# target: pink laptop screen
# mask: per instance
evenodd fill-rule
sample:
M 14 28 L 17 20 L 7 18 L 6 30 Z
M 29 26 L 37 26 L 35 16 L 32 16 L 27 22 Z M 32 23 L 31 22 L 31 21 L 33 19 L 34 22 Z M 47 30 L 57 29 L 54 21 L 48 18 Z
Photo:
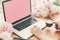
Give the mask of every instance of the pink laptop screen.
M 5 13 L 6 21 L 12 23 L 14 22 L 27 16 L 30 15 L 30 0 L 12 0 L 4 3 L 4 7 Z

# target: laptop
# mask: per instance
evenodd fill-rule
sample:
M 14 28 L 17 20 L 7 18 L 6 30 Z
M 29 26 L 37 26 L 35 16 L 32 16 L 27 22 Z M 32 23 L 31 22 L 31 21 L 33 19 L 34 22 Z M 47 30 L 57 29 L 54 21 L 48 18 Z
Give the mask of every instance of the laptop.
M 37 20 L 34 19 L 32 18 L 30 12 L 31 14 L 31 2 L 30 4 L 31 0 L 10 0 L 8 1 L 4 1 L 3 3 L 4 15 L 5 21 L 11 23 L 13 26 L 13 32 L 15 33 L 19 36 L 25 39 L 26 39 L 33 35 L 31 32 L 30 28 L 34 25 L 32 24 L 37 22 L 36 21 Z M 34 21 L 32 22 L 30 21 L 34 20 L 36 20 Z

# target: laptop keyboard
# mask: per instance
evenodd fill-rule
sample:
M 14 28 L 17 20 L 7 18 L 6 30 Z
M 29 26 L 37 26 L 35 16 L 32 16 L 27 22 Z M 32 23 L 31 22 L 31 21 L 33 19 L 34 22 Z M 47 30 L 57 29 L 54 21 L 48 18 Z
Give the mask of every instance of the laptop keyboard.
M 28 39 L 16 38 L 12 39 L 15 40 L 31 40 L 33 39 Z
M 36 20 L 31 18 L 28 19 L 15 25 L 13 27 L 19 31 L 20 31 L 29 26 L 36 22 Z M 34 22 L 32 24 L 32 19 Z

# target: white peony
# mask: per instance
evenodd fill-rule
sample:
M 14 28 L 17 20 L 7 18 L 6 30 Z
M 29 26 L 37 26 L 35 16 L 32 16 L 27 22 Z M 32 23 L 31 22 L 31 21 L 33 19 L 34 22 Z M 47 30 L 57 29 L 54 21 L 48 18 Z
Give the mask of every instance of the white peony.
M 1 32 L 0 34 L 0 38 L 4 40 L 14 40 L 10 37 L 12 36 L 8 34 L 10 33 Z
M 60 15 L 60 6 L 58 6 L 58 12 Z
M 40 15 L 44 17 L 46 17 L 48 14 L 49 10 L 45 7 L 45 4 L 47 2 L 47 0 L 35 0 L 34 1 L 32 0 L 31 4 L 32 3 L 32 14 L 35 14 L 36 16 L 40 16 Z M 44 3 L 45 2 L 45 3 Z
M 44 17 L 48 16 L 48 12 L 50 11 L 46 8 L 47 7 L 41 6 L 39 10 L 39 14 Z
M 10 23 L 6 22 L 4 24 L 1 22 L 2 25 L 0 27 L 1 31 L 0 29 L 0 38 L 2 38 L 4 40 L 13 40 L 11 36 L 12 32 L 13 32 L 12 25 Z
M 53 13 L 57 13 L 58 11 L 58 6 L 57 6 L 53 4 L 50 8 L 51 12 Z

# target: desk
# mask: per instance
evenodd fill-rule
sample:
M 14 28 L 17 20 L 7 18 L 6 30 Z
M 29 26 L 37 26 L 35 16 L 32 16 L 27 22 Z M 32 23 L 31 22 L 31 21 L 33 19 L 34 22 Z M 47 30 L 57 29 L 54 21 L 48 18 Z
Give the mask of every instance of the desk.
M 19 38 L 19 36 L 14 33 L 13 32 L 11 36 L 14 38 Z M 34 36 L 32 36 L 28 39 L 38 40 L 39 39 Z

